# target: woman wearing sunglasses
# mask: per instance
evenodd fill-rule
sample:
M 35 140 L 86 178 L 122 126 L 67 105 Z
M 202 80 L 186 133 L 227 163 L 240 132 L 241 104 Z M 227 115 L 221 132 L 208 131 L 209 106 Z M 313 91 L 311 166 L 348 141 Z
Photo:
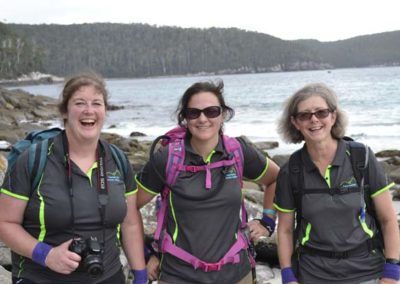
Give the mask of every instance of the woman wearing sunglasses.
M 229 257 L 225 257 L 240 238 L 238 232 L 241 226 L 241 205 L 242 199 L 241 182 L 237 169 L 233 166 L 216 167 L 206 171 L 186 171 L 180 172 L 167 197 L 166 231 L 171 237 L 175 246 L 185 251 L 191 261 L 186 261 L 172 253 L 163 253 L 161 261 L 159 283 L 241 283 L 252 284 L 252 278 L 250 258 L 246 247 Z M 233 117 L 235 111 L 225 104 L 223 93 L 223 81 L 217 82 L 198 82 L 189 87 L 182 96 L 177 111 L 178 124 L 184 128 L 186 132 L 184 143 L 185 152 L 184 165 L 192 168 L 216 165 L 220 162 L 233 160 L 227 149 L 223 136 L 223 123 Z M 248 223 L 252 240 L 271 233 L 275 227 L 273 201 L 275 182 L 279 169 L 277 165 L 242 139 L 236 138 L 242 151 L 243 176 L 265 186 L 264 203 L 265 218 L 263 217 L 265 227 L 255 220 Z M 139 187 L 138 198 L 138 206 L 146 204 L 156 195 L 163 192 L 164 184 L 162 176 L 166 176 L 168 149 L 164 147 L 154 154 L 154 159 L 147 163 L 136 179 Z
M 400 272 L 398 263 L 400 251 L 399 231 L 391 196 L 389 190 L 395 183 L 389 183 L 372 150 L 359 143 L 347 142 L 343 139 L 346 125 L 345 115 L 339 107 L 335 93 L 324 84 L 311 84 L 302 88 L 287 100 L 279 125 L 279 132 L 287 142 L 296 143 L 305 142 L 303 147 L 292 155 L 287 164 L 283 166 L 278 176 L 276 193 L 275 206 L 279 214 L 278 239 L 278 250 L 283 283 L 361 283 L 365 284 L 384 283 L 398 283 Z M 355 169 L 353 160 L 359 155 L 363 155 L 363 160 Z M 297 225 L 294 231 L 295 215 Z M 379 237 L 379 227 L 382 237 Z M 357 175 L 362 172 L 362 176 Z

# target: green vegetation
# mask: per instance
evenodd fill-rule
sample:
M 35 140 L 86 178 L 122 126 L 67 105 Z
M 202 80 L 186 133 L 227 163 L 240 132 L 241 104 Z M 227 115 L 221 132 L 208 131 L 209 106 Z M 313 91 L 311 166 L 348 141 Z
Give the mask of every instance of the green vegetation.
M 75 72 L 90 69 L 97 71 L 106 77 L 137 77 L 213 73 L 239 73 L 323 69 L 385 65 L 400 65 L 400 31 L 359 37 L 337 42 L 320 42 L 313 40 L 286 41 L 264 34 L 231 28 L 189 29 L 174 27 L 159 27 L 142 24 L 121 24 L 100 23 L 96 24 L 62 25 L 38 25 L 0 24 L 0 41 L 3 45 L 0 50 L 0 77 L 11 76 L 32 71 L 39 71 L 61 76 L 65 76 Z M 3 46 L 12 46 L 7 51 Z M 4 44 L 7 40 L 13 44 Z M 17 42 L 24 42 L 22 47 Z
M 43 69 L 42 63 L 42 48 L 32 43 L 35 41 L 28 40 L 18 35 L 6 25 L 0 22 L 0 78 L 14 78 L 18 76 L 29 72 Z

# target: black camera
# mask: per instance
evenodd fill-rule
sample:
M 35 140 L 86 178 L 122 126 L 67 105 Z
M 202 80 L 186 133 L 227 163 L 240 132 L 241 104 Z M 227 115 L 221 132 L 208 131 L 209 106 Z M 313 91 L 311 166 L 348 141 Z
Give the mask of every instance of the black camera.
M 78 270 L 82 271 L 86 271 L 91 277 L 95 278 L 101 276 L 104 270 L 102 258 L 103 252 L 101 246 L 96 237 L 90 237 L 86 239 L 78 238 L 74 238 L 72 242 L 69 247 L 69 250 L 80 255 L 82 259 L 78 268 Z

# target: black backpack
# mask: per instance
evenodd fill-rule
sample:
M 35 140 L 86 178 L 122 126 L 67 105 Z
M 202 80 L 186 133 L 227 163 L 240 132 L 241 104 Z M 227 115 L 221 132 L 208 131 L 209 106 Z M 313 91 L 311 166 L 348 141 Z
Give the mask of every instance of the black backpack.
M 350 156 L 353 172 L 357 182 L 363 194 L 368 214 L 375 219 L 378 231 L 377 236 L 377 240 L 380 247 L 383 247 L 383 238 L 381 229 L 377 220 L 376 212 L 372 201 L 369 182 L 368 161 L 369 150 L 367 146 L 361 143 L 353 141 L 354 140 L 348 137 L 343 137 L 350 151 Z M 296 208 L 296 225 L 294 233 L 294 246 L 297 247 L 297 242 L 300 232 L 300 227 L 302 215 L 302 196 L 304 193 L 304 184 L 303 165 L 301 155 L 301 149 L 293 153 L 290 157 L 288 162 L 290 179 L 290 185 L 293 191 Z

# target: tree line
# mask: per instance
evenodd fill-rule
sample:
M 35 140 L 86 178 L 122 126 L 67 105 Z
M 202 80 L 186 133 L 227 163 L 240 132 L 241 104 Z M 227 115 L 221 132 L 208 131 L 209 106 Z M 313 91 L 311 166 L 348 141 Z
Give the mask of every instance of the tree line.
M 170 27 L 160 27 L 143 24 L 115 24 L 107 23 L 64 25 L 46 25 L 0 24 L 0 78 L 11 77 L 31 71 L 37 71 L 61 76 L 65 76 L 83 70 L 94 70 L 106 77 L 143 77 L 211 73 L 219 74 L 234 73 L 250 73 L 280 71 L 321 69 L 391 65 L 400 65 L 400 31 L 364 36 L 336 42 L 321 42 L 314 40 L 287 41 L 265 34 L 232 28 L 213 28 L 205 29 Z

